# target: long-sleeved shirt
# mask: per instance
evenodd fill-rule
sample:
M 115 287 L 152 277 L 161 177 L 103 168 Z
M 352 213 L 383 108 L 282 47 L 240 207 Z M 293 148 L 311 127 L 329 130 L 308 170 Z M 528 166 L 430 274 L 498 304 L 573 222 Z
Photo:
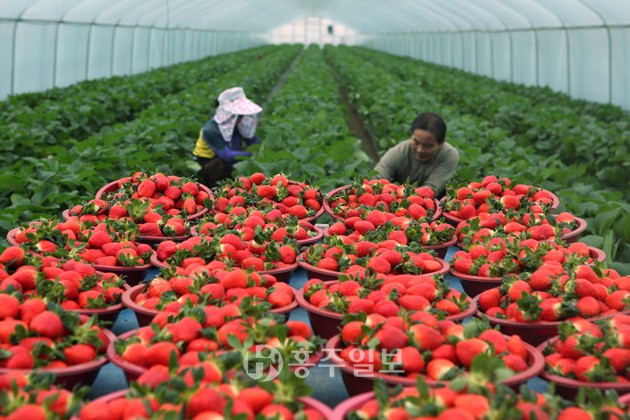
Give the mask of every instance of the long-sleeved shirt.
M 378 172 L 380 177 L 396 183 L 412 183 L 416 182 L 418 186 L 428 186 L 434 189 L 436 195 L 440 195 L 444 192 L 446 184 L 450 181 L 455 173 L 459 160 L 459 153 L 454 147 L 445 142 L 441 150 L 437 153 L 435 157 L 429 161 L 423 162 L 417 160 L 411 148 L 411 139 L 400 143 L 388 150 L 378 163 L 375 168 Z
M 215 121 L 212 119 L 205 123 L 201 131 L 192 155 L 203 158 L 210 159 L 216 155 L 222 160 L 227 163 L 235 163 L 238 156 L 250 156 L 251 153 L 243 151 L 244 144 L 250 145 L 260 143 L 259 139 L 255 136 L 249 139 L 242 137 L 235 126 L 230 143 L 225 141 Z

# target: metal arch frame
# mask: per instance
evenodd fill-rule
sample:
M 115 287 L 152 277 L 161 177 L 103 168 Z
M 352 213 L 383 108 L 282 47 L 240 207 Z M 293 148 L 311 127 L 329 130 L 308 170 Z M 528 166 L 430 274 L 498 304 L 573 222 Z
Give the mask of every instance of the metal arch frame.
M 510 52 L 509 56 L 510 62 L 510 82 L 514 83 L 514 68 L 513 61 L 514 49 L 512 35 L 511 31 L 507 30 L 507 25 L 506 27 L 506 31 L 508 35 L 509 44 Z M 509 5 L 498 0 L 487 0 L 496 3 L 494 4 L 499 4 L 521 17 L 527 22 L 533 31 L 534 26 L 527 16 L 523 14 Z
M 506 25 L 505 22 L 500 19 L 494 14 L 486 11 L 482 9 L 477 5 L 469 0 L 461 0 L 466 4 L 467 4 L 474 9 L 480 10 L 488 15 L 493 17 L 503 28 L 504 30 L 508 30 Z M 491 72 L 491 77 L 494 77 L 494 43 L 493 39 L 489 35 L 490 45 L 490 56 L 491 64 L 490 68 Z M 479 55 L 476 50 L 475 54 L 476 58 L 475 68 L 477 73 L 479 72 L 479 61 L 478 59 Z M 486 27 L 487 33 L 490 34 L 489 29 L 490 28 Z
M 568 28 L 565 23 L 554 11 L 549 9 L 542 4 L 537 0 L 531 0 L 556 18 L 560 24 L 560 28 L 564 29 L 566 38 L 567 46 L 567 91 L 570 96 L 571 88 L 571 76 L 570 53 L 570 41 L 569 37 Z M 540 85 L 539 76 L 539 60 L 538 33 L 541 28 L 535 28 L 534 31 L 535 46 L 536 52 L 536 85 L 539 86 Z
M 472 21 L 461 17 L 459 11 L 454 11 L 450 6 L 450 3 L 448 9 L 444 3 L 441 4 L 436 6 L 441 8 L 448 13 L 454 14 L 458 16 L 463 20 L 467 22 L 471 22 Z M 486 30 L 484 31 L 489 31 L 489 30 L 484 23 L 480 21 L 475 17 L 473 17 L 471 26 L 470 24 L 471 29 L 473 29 L 480 26 Z M 462 65 L 466 64 L 465 63 L 465 59 L 464 46 L 462 43 Z M 475 71 L 477 71 L 478 67 L 478 57 L 475 50 Z M 477 46 L 475 41 L 475 49 L 476 51 Z M 463 42 L 463 35 L 462 40 Z
M 462 64 L 463 62 L 463 37 L 462 30 L 456 22 L 452 20 L 449 22 L 451 22 L 459 34 L 462 51 Z M 431 8 L 435 5 L 435 3 L 429 2 L 423 2 L 423 7 L 431 9 L 432 13 L 441 17 L 443 15 Z M 455 61 L 454 55 L 455 53 L 454 48 L 452 48 L 452 41 L 451 44 L 451 63 L 453 64 Z M 457 19 L 469 23 L 465 19 L 461 18 L 456 14 Z
M 575 0 L 589 10 L 601 20 L 602 24 L 606 30 L 607 35 L 608 47 L 608 102 L 612 103 L 613 93 L 612 78 L 613 80 L 612 67 L 612 37 L 611 32 L 606 20 L 601 13 L 591 6 L 585 3 L 581 0 Z M 567 32 L 567 42 L 569 37 Z M 570 67 L 570 63 L 568 63 L 568 67 Z
M 439 20 L 446 21 L 448 25 L 450 23 L 458 32 L 460 31 L 460 27 L 459 26 L 455 21 L 444 18 L 443 15 L 433 9 L 432 7 L 434 4 L 430 2 L 424 2 L 423 1 L 422 6 L 425 10 L 428 10 L 430 15 L 438 19 Z M 451 48 L 451 61 L 453 62 L 454 61 L 453 54 L 453 48 Z M 459 16 L 455 16 L 459 19 L 460 19 Z M 406 3 L 409 4 L 409 2 Z

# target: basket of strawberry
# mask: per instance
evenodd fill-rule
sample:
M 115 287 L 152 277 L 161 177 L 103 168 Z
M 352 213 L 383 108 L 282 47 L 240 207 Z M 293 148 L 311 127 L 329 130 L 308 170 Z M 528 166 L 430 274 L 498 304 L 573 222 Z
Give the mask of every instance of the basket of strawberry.
M 626 403 L 613 392 L 604 393 L 591 389 L 582 389 L 576 402 L 563 399 L 550 390 L 543 394 L 534 392 L 523 384 L 517 393 L 511 388 L 496 382 L 505 372 L 498 360 L 479 356 L 480 362 L 475 361 L 475 381 L 468 378 L 458 378 L 446 387 L 438 388 L 431 388 L 420 377 L 414 387 L 398 388 L 389 388 L 381 381 L 377 381 L 373 392 L 364 393 L 351 398 L 336 407 L 330 420 L 367 420 L 421 418 L 425 419 L 495 419 L 499 420 L 520 419 L 536 419 L 540 420 L 563 419 L 600 419 L 627 418 L 628 412 Z
M 491 324 L 500 326 L 507 333 L 520 335 L 527 342 L 536 345 L 558 334 L 558 328 L 562 321 L 581 318 L 594 319 L 608 317 L 627 310 L 630 293 L 621 287 L 628 287 L 628 277 L 621 277 L 618 272 L 600 265 L 593 266 L 585 264 L 580 264 L 574 267 L 567 267 L 547 262 L 534 272 L 506 278 L 504 284 L 500 287 L 487 290 L 476 297 L 479 311 L 487 316 Z
M 151 261 L 153 265 L 159 268 L 175 268 L 177 273 L 185 273 L 200 266 L 204 266 L 211 272 L 217 269 L 223 269 L 228 266 L 233 266 L 245 269 L 252 269 L 262 274 L 272 274 L 278 281 L 287 282 L 296 268 L 297 244 L 293 242 L 280 243 L 275 241 L 264 241 L 258 242 L 254 239 L 247 241 L 232 233 L 227 233 L 222 236 L 209 237 L 199 236 L 194 236 L 187 240 L 180 243 L 165 241 L 158 245 L 156 254 L 152 256 Z
M 482 214 L 461 222 L 457 226 L 458 246 L 467 248 L 479 242 L 483 238 L 488 236 L 524 239 L 533 239 L 539 241 L 551 240 L 556 241 L 561 240 L 567 243 L 575 242 L 588 226 L 584 219 L 578 218 L 567 212 L 555 215 L 548 212 L 540 213 L 519 213 L 508 211 L 489 214 Z
M 7 234 L 7 241 L 10 245 L 15 246 L 24 245 L 25 248 L 40 253 L 53 253 L 60 247 L 64 247 L 72 240 L 76 240 L 82 229 L 81 223 L 76 220 L 68 221 L 64 221 L 57 219 L 40 219 L 9 230 Z
M 314 399 L 304 396 L 313 391 L 301 379 L 284 372 L 275 380 L 257 382 L 236 369 L 224 360 L 215 359 L 196 366 L 184 366 L 161 369 L 153 368 L 141 375 L 131 388 L 106 395 L 84 405 L 79 414 L 72 420 L 91 420 L 95 418 L 105 418 L 114 420 L 132 418 L 177 418 L 196 419 L 241 418 L 245 419 L 264 418 L 326 420 L 331 417 L 331 409 Z
M 321 358 L 321 347 L 323 340 L 313 335 L 308 325 L 300 321 L 278 322 L 276 316 L 268 313 L 270 304 L 252 305 L 251 299 L 245 298 L 240 306 L 232 304 L 197 306 L 188 303 L 176 314 L 163 312 L 158 314 L 148 326 L 122 334 L 108 346 L 107 353 L 110 361 L 122 369 L 128 381 L 135 380 L 148 369 L 155 366 L 167 367 L 172 364 L 173 357 L 178 365 L 196 365 L 211 357 L 217 357 L 226 353 L 240 354 L 241 367 L 245 368 L 250 362 L 255 369 L 255 353 L 271 348 L 280 358 L 274 362 L 285 364 L 293 369 L 307 370 Z
M 89 223 L 83 223 L 70 219 L 62 224 L 65 228 L 60 235 L 50 236 L 51 240 L 41 240 L 37 242 L 25 242 L 21 246 L 45 256 L 53 256 L 61 259 L 82 261 L 91 264 L 99 271 L 105 273 L 113 273 L 124 277 L 129 284 L 136 284 L 143 279 L 152 266 L 149 260 L 154 252 L 150 245 L 136 242 L 137 226 L 130 221 L 109 219 L 104 222 L 93 225 Z M 28 232 L 25 236 L 32 237 L 37 233 Z M 41 246 L 44 241 L 46 246 Z
M 440 217 L 441 211 L 438 202 L 434 197 L 434 191 L 429 187 L 417 187 L 413 184 L 398 184 L 383 180 L 356 179 L 353 183 L 330 191 L 325 197 L 324 208 L 334 219 L 343 220 L 349 217 L 360 216 L 367 218 L 371 210 L 378 210 L 384 213 L 390 213 L 396 216 L 406 216 L 415 220 L 436 220 Z
M 121 302 L 123 293 L 127 286 L 116 274 L 99 272 L 91 265 L 71 260 L 63 261 L 50 257 L 44 257 L 25 252 L 19 263 L 14 263 L 10 268 L 5 267 L 6 277 L 0 281 L 0 302 L 4 302 L 11 307 L 21 304 L 26 300 L 38 300 L 43 307 L 50 302 L 59 304 L 64 310 L 75 311 L 87 316 L 95 315 L 102 321 L 114 322 L 123 308 Z M 24 252 L 21 248 L 12 247 L 5 251 L 10 254 L 15 251 Z
M 307 220 L 299 220 L 296 216 L 290 215 L 283 218 L 280 211 L 268 205 L 265 209 L 236 207 L 232 208 L 230 213 L 219 213 L 207 215 L 197 221 L 197 225 L 191 229 L 192 235 L 211 236 L 221 236 L 224 232 L 234 233 L 246 241 L 255 239 L 259 242 L 272 240 L 281 243 L 287 240 L 295 240 L 299 246 L 308 245 L 321 241 L 324 232 Z
M 114 335 L 108 330 L 101 328 L 94 317 L 90 318 L 75 312 L 65 311 L 55 304 L 51 303 L 47 304 L 40 299 L 27 299 L 21 302 L 3 293 L 0 297 L 3 301 L 0 318 L 0 344 L 3 348 L 0 354 L 0 374 L 16 371 L 30 372 L 43 369 L 56 375 L 55 383 L 70 389 L 77 384 L 91 384 L 101 368 L 107 361 L 105 351 L 110 341 L 114 340 Z
M 559 335 L 552 338 L 537 347 L 545 355 L 546 367 L 542 375 L 544 379 L 555 383 L 557 392 L 567 398 L 574 399 L 580 388 L 585 387 L 594 388 L 602 390 L 614 390 L 621 394 L 630 392 L 630 376 L 627 371 L 630 366 L 630 315 L 619 314 L 610 318 L 598 321 L 580 320 L 563 322 L 558 329 Z
M 308 312 L 310 322 L 316 334 L 324 338 L 328 339 L 339 333 L 341 322 L 344 315 L 362 313 L 368 314 L 375 313 L 386 317 L 397 316 L 401 310 L 430 312 L 446 319 L 457 321 L 473 315 L 476 311 L 476 306 L 471 299 L 464 294 L 448 287 L 441 276 L 423 275 L 385 275 L 367 272 L 350 276 L 341 276 L 339 281 L 324 282 L 319 279 L 310 279 L 296 294 L 297 303 Z
M 377 243 L 392 241 L 391 244 L 398 246 L 413 243 L 421 245 L 425 249 L 435 251 L 438 257 L 444 259 L 448 248 L 456 243 L 455 229 L 450 225 L 441 221 L 421 222 L 405 216 L 395 216 L 390 213 L 384 213 L 379 210 L 373 210 L 368 213 L 367 220 L 357 216 L 348 218 L 342 221 L 335 222 L 329 226 L 325 236 L 339 236 L 344 243 L 350 241 L 354 243 L 365 241 Z
M 108 184 L 99 190 L 96 195 L 96 200 L 100 200 L 106 203 L 108 216 L 112 218 L 118 218 L 126 216 L 126 207 L 130 200 L 134 199 L 148 202 L 151 209 L 159 208 L 166 214 L 170 216 L 184 216 L 189 220 L 195 220 L 207 212 L 211 206 L 210 202 L 214 200 L 214 196 L 209 188 L 191 179 L 172 175 L 168 175 L 159 172 L 152 174 L 137 172 L 130 177 L 121 179 Z M 78 215 L 86 211 L 81 205 L 70 210 L 69 215 Z M 115 207 L 115 214 L 111 215 L 111 207 Z
M 54 385 L 54 374 L 43 372 L 27 374 L 19 370 L 7 373 L 0 374 L 0 418 L 14 420 L 20 420 L 55 419 L 66 420 L 79 411 L 83 399 L 88 390 L 86 387 L 71 391 Z
M 354 243 L 351 240 L 330 236 L 325 238 L 324 243 L 312 245 L 299 255 L 297 262 L 306 271 L 309 278 L 318 278 L 322 280 L 337 280 L 341 274 L 352 274 L 370 269 L 375 272 L 388 275 L 407 274 L 443 274 L 449 271 L 449 264 L 442 259 L 438 258 L 417 244 L 412 243 L 401 247 L 393 240 L 374 242 L 365 240 Z
M 261 173 L 255 173 L 248 177 L 240 177 L 234 180 L 228 179 L 219 186 L 213 209 L 214 213 L 231 213 L 235 207 L 250 208 L 256 208 L 271 207 L 280 213 L 273 213 L 282 218 L 294 216 L 301 220 L 313 222 L 325 212 L 322 205 L 323 197 L 319 189 L 306 183 L 291 180 L 283 174 L 278 174 L 268 177 Z
M 347 391 L 352 395 L 370 391 L 376 378 L 382 379 L 389 385 L 412 386 L 420 376 L 432 386 L 437 386 L 469 372 L 476 357 L 483 354 L 489 357 L 501 360 L 510 371 L 510 375 L 501 382 L 507 385 L 517 386 L 538 375 L 544 369 L 544 358 L 536 348 L 523 342 L 518 335 L 509 336 L 491 328 L 487 322 L 474 318 L 464 326 L 449 320 L 440 320 L 433 314 L 420 311 L 411 314 L 386 318 L 378 314 L 347 316 L 342 325 L 341 334 L 335 336 L 326 343 L 326 355 L 341 372 Z
M 473 182 L 459 186 L 451 185 L 447 188 L 446 195 L 440 202 L 444 217 L 455 226 L 461 222 L 473 218 L 479 214 L 502 210 L 505 211 L 526 209 L 540 214 L 546 208 L 553 210 L 560 205 L 558 197 L 554 194 L 541 188 L 525 184 L 514 184 L 509 178 L 499 178 L 491 175 L 486 177 L 480 182 Z
M 538 241 L 534 239 L 522 239 L 515 237 L 508 238 L 489 234 L 485 236 L 479 236 L 468 249 L 457 252 L 452 256 L 450 274 L 459 279 L 465 291 L 471 296 L 475 296 L 484 291 L 501 285 L 503 276 L 510 274 L 533 272 L 545 263 L 553 264 L 559 267 L 568 264 L 585 263 L 592 264 L 597 260 L 602 261 L 606 256 L 598 250 L 580 242 L 575 242 L 566 246 L 562 246 L 552 241 Z
M 293 290 L 288 284 L 279 282 L 270 274 L 260 274 L 250 269 L 246 271 L 239 268 L 233 268 L 211 272 L 201 267 L 186 275 L 177 275 L 168 270 L 163 270 L 163 275 L 153 278 L 150 282 L 138 285 L 126 291 L 122 298 L 123 304 L 134 312 L 139 325 L 144 326 L 148 325 L 159 312 L 177 313 L 188 301 L 197 306 L 214 303 L 227 302 L 238 305 L 247 297 L 251 298 L 253 303 L 268 302 L 271 306 L 271 312 L 277 314 L 287 314 L 297 307 Z

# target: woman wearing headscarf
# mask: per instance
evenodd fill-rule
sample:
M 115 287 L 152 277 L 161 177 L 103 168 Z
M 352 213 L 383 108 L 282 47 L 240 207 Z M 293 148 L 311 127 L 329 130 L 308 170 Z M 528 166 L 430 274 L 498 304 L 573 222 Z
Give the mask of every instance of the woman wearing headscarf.
M 233 166 L 239 156 L 251 156 L 250 152 L 243 151 L 246 146 L 259 143 L 259 139 L 255 135 L 259 115 L 262 110 L 260 106 L 249 100 L 241 87 L 234 87 L 221 93 L 216 101 L 217 109 L 213 117 L 205 123 L 200 132 L 193 154 L 201 166 L 199 173 L 199 181 L 209 187 L 214 187 L 220 181 L 230 177 Z

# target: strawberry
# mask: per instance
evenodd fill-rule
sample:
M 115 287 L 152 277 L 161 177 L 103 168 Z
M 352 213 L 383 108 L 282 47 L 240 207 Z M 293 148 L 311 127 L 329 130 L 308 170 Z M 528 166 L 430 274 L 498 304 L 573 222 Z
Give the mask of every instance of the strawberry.
M 339 265 L 337 261 L 333 258 L 325 257 L 326 258 L 323 258 L 317 263 L 317 267 L 326 270 L 334 271 L 338 271 L 339 269 Z
M 423 371 L 425 364 L 421 354 L 417 349 L 411 346 L 405 346 L 400 349 L 396 354 L 396 361 L 401 364 L 402 369 L 408 374 L 413 373 L 420 373 Z
M 0 294 L 0 320 L 8 318 L 17 318 L 20 310 L 20 303 L 16 296 L 5 294 Z
M 69 347 L 68 347 L 63 350 L 66 362 L 69 366 L 77 365 L 90 362 L 96 359 L 97 353 L 93 347 L 85 344 L 75 344 Z
M 124 350 L 120 355 L 124 360 L 130 363 L 140 366 L 145 366 L 147 348 L 145 344 L 139 343 L 130 343 Z
M 487 351 L 489 347 L 487 343 L 481 339 L 475 338 L 463 340 L 456 344 L 456 353 L 459 360 L 465 367 L 469 368 L 472 364 L 474 358 L 478 355 Z
M 155 192 L 157 188 L 155 182 L 149 179 L 144 180 L 138 184 L 137 189 L 138 195 L 141 197 L 152 197 Z
M 413 342 L 417 344 L 420 350 L 432 350 L 440 346 L 443 342 L 443 338 L 439 331 L 433 328 L 427 326 L 423 324 L 416 324 L 409 327 L 409 336 Z
M 359 344 L 360 338 L 364 335 L 362 329 L 365 324 L 360 321 L 351 321 L 344 325 L 341 331 L 342 337 L 345 342 L 349 344 Z
M 168 366 L 171 355 L 174 351 L 177 357 L 181 356 L 180 355 L 180 351 L 174 343 L 166 342 L 158 342 L 148 347 L 145 355 L 146 365 L 148 367 L 156 365 L 161 365 Z
M 22 420 L 26 419 L 31 420 L 46 420 L 47 416 L 44 407 L 33 404 L 25 404 L 16 409 L 10 414 L 5 418 L 8 420 Z
M 24 258 L 25 252 L 23 249 L 17 246 L 8 246 L 0 255 L 0 264 L 8 267 L 11 266 L 15 267 L 16 266 L 20 266 L 22 263 Z
M 248 284 L 247 274 L 243 270 L 239 269 L 235 269 L 225 274 L 221 279 L 220 283 L 225 289 L 240 288 L 246 288 Z
M 251 409 L 254 413 L 258 413 L 265 407 L 269 405 L 273 402 L 274 397 L 269 392 L 258 387 L 244 388 L 238 395 L 237 400 L 245 402 Z
M 486 312 L 488 309 L 499 306 L 501 297 L 501 293 L 499 288 L 493 288 L 485 291 L 480 294 L 478 298 L 478 305 L 482 312 Z
M 486 418 L 490 413 L 490 405 L 488 400 L 485 396 L 481 395 L 467 394 L 456 395 L 454 402 L 454 406 L 457 408 L 460 408 L 473 415 L 475 419 L 479 419 Z
M 444 359 L 433 359 L 429 361 L 426 367 L 426 373 L 428 377 L 432 380 L 441 380 L 446 378 L 450 376 L 453 371 L 457 368 L 455 364 L 452 361 Z
M 286 245 L 282 245 L 284 246 L 280 246 L 279 250 L 278 250 L 280 254 L 282 262 L 286 264 L 294 264 L 296 260 L 297 256 L 295 249 L 293 247 Z
M 43 311 L 35 316 L 29 323 L 29 328 L 40 335 L 46 337 L 53 339 L 53 340 L 61 336 L 64 330 L 64 327 L 60 317 L 56 313 L 49 311 Z
M 385 326 L 377 331 L 374 337 L 379 340 L 380 348 L 388 350 L 400 349 L 406 345 L 408 341 L 407 335 L 401 330 L 397 328 Z

